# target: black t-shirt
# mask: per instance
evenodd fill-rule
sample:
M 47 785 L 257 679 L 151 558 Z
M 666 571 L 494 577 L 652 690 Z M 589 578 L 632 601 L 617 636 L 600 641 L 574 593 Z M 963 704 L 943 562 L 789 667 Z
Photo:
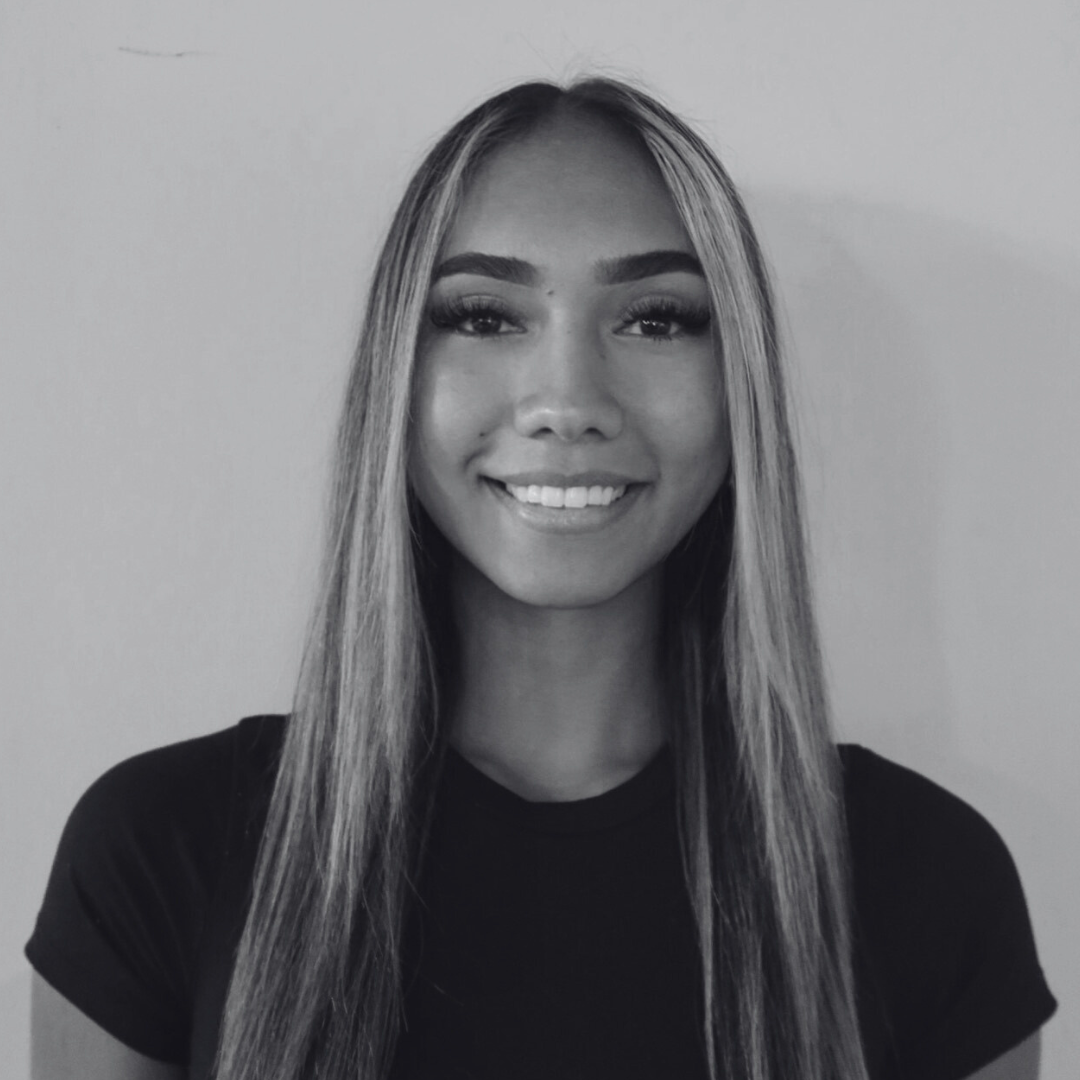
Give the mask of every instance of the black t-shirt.
M 394 1080 L 568 1080 L 700 1080 L 705 1077 L 696 943 L 679 859 L 671 756 L 666 748 L 631 780 L 597 797 L 562 803 L 530 803 L 502 787 L 450 750 L 439 789 L 435 826 L 422 880 L 423 913 L 407 961 L 406 1025 L 395 1061 Z M 145 753 L 110 769 L 79 801 L 64 831 L 27 956 L 48 982 L 107 1032 L 150 1057 L 188 1064 L 192 1080 L 207 1079 L 284 724 L 282 717 L 255 717 L 225 731 Z M 995 831 L 976 811 L 934 783 L 857 745 L 840 747 L 854 871 L 858 1010 L 873 1080 L 960 1080 L 1041 1027 L 1057 1007 L 1039 967 L 1022 890 L 1011 856 Z

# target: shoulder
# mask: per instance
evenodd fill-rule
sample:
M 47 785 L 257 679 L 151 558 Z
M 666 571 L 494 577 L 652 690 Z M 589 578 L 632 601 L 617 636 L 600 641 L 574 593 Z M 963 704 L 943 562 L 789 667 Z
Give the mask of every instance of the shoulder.
M 126 1045 L 159 1060 L 184 1061 L 186 1031 L 207 915 L 224 867 L 236 861 L 232 856 L 249 850 L 258 831 L 248 827 L 269 796 L 284 726 L 282 717 L 252 717 L 227 730 L 151 750 L 122 761 L 93 782 L 74 807 L 64 828 L 26 955 L 38 973 L 80 1011 Z
M 999 832 L 977 809 L 929 778 L 858 745 L 846 745 L 839 748 L 843 767 L 845 808 L 851 848 L 853 874 L 860 919 L 870 923 L 882 917 L 894 918 L 901 904 L 909 919 L 921 919 L 928 933 L 934 928 L 943 935 L 992 934 L 995 924 L 1027 914 L 1015 861 Z
M 143 752 L 119 762 L 95 780 L 77 802 L 65 828 L 64 840 L 85 847 L 104 843 L 115 847 L 121 840 L 136 841 L 143 838 L 160 841 L 166 833 L 176 838 L 194 840 L 201 834 L 221 835 L 220 827 L 229 816 L 234 797 L 242 790 L 258 785 L 259 777 L 271 779 L 286 719 L 280 716 L 250 717 L 227 729 Z
M 945 879 L 959 877 L 966 868 L 986 873 L 1009 873 L 1013 860 L 998 832 L 983 815 L 965 801 L 928 778 L 857 744 L 846 744 L 839 747 L 843 771 L 845 807 L 854 850 L 877 864 L 884 862 L 903 864 L 913 859 L 929 874 L 938 871 Z
M 996 828 L 971 805 L 928 778 L 858 745 L 840 747 L 844 778 L 844 792 L 858 920 L 868 929 L 889 927 L 893 943 L 901 944 L 897 931 L 908 925 L 923 945 L 948 945 L 947 951 L 932 958 L 938 966 L 947 956 L 959 964 L 956 946 L 993 933 L 996 924 L 1015 915 L 1018 907 L 1027 913 L 1014 860 Z
M 861 1009 L 871 1027 L 881 1019 L 894 1051 L 913 1075 L 961 1077 L 977 1070 L 1036 1030 L 1056 1006 L 1042 975 L 1022 886 L 1014 861 L 1001 835 L 979 811 L 932 780 L 860 746 L 839 747 L 851 854 L 855 928 L 859 953 Z

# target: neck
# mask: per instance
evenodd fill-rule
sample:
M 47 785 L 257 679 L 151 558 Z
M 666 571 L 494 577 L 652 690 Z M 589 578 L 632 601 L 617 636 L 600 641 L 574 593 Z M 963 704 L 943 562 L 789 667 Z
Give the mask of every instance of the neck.
M 631 777 L 655 754 L 665 740 L 658 654 L 660 573 L 644 578 L 605 604 L 575 609 L 540 608 L 513 600 L 467 564 L 456 561 L 453 579 L 453 604 L 460 645 L 460 687 L 449 740 L 472 763 L 509 789 L 535 801 L 578 799 L 599 794 Z

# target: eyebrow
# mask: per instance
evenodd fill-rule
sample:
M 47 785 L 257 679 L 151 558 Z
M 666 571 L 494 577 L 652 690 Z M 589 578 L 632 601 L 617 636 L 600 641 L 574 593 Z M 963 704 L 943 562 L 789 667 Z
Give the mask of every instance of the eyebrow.
M 446 259 L 435 269 L 432 279 L 433 283 L 445 277 L 461 274 L 468 274 L 489 277 L 520 285 L 535 285 L 539 278 L 538 270 L 531 264 L 518 258 L 490 255 L 477 252 L 466 252 Z
M 595 277 L 598 282 L 606 285 L 623 284 L 666 273 L 683 272 L 705 277 L 700 262 L 694 255 L 679 250 L 658 250 L 644 253 L 602 260 L 597 263 Z M 539 282 L 540 274 L 535 266 L 518 258 L 492 255 L 476 252 L 467 252 L 447 258 L 435 269 L 432 279 L 433 283 L 443 278 L 459 274 L 470 274 L 488 277 L 519 285 L 534 286 Z
M 666 273 L 685 272 L 705 277 L 699 260 L 693 255 L 679 250 L 659 250 L 601 261 L 597 267 L 597 280 L 603 284 L 623 284 Z

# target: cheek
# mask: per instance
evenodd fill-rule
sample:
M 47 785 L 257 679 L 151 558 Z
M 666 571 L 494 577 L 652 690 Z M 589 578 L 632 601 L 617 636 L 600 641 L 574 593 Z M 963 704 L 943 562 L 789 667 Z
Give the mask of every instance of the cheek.
M 665 470 L 680 489 L 696 489 L 702 491 L 706 505 L 726 475 L 731 458 L 730 435 L 726 404 L 719 371 L 710 352 L 699 357 L 696 364 L 691 364 L 661 385 L 654 386 L 649 399 L 651 424 Z
M 695 402 L 695 408 L 688 409 L 683 450 L 687 460 L 689 470 L 697 475 L 699 480 L 712 484 L 713 490 L 721 483 L 727 473 L 731 458 L 730 431 L 723 399 L 708 402 L 703 398 Z
M 682 538 L 701 517 L 723 483 L 730 465 L 731 449 L 725 402 L 718 389 L 714 386 L 677 400 L 678 408 L 669 413 L 657 437 L 664 440 L 656 446 L 668 495 L 664 502 L 664 532 L 670 546 Z
M 482 446 L 485 433 L 492 430 L 497 412 L 497 395 L 490 379 L 485 380 L 477 377 L 467 369 L 436 356 L 419 358 L 412 402 L 413 445 L 410 457 L 410 472 L 422 502 L 456 478 L 461 478 L 469 460 Z

